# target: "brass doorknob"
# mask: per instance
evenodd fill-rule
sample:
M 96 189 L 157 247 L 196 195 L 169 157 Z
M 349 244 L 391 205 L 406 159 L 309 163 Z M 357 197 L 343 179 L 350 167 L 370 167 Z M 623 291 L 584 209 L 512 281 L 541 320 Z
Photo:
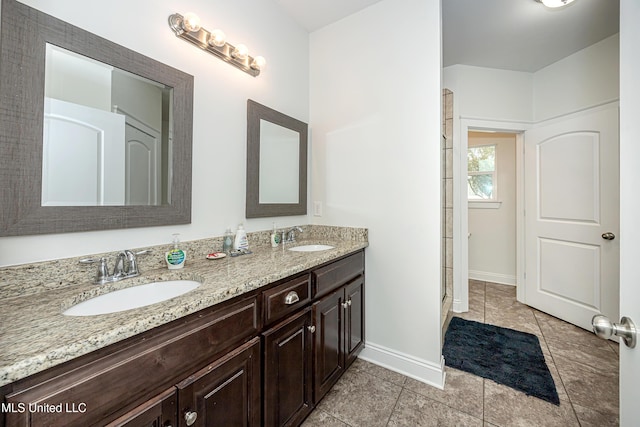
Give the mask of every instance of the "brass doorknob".
M 606 240 L 614 240 L 616 236 L 615 235 L 614 233 L 610 232 L 606 232 L 602 234 L 602 238 Z

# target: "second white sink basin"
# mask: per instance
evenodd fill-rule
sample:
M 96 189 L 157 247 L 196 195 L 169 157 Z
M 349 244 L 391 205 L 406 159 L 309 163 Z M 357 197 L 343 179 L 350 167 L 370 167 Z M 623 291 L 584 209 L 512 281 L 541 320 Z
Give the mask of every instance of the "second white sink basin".
M 195 289 L 200 286 L 200 282 L 188 280 L 175 280 L 167 281 L 155 282 L 114 291 L 79 303 L 64 311 L 63 314 L 69 316 L 89 316 L 119 312 L 142 307 L 168 300 L 175 297 L 182 295 Z
M 309 245 L 304 245 L 292 247 L 287 250 L 293 251 L 302 252 L 309 252 L 322 251 L 332 249 L 335 247 L 333 246 L 321 244 L 311 244 Z

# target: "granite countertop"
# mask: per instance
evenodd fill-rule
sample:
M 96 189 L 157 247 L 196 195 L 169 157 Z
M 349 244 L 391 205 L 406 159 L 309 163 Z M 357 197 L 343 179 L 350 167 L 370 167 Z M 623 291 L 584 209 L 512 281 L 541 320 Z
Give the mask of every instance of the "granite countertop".
M 0 314 L 0 386 L 10 383 L 143 332 L 237 296 L 367 247 L 367 241 L 324 239 L 305 242 L 300 240 L 297 245 L 308 243 L 333 245 L 334 249 L 316 252 L 293 252 L 282 247 L 272 248 L 268 244 L 252 248 L 253 254 L 212 260 L 187 258 L 186 266 L 182 270 L 155 269 L 142 272 L 141 276 L 106 285 L 94 285 L 89 282 L 25 296 L 17 296 L 3 299 Z M 61 315 L 63 311 L 76 303 L 107 292 L 159 280 L 170 280 L 184 279 L 201 281 L 202 285 L 189 293 L 161 303 L 117 313 L 85 317 L 73 317 Z

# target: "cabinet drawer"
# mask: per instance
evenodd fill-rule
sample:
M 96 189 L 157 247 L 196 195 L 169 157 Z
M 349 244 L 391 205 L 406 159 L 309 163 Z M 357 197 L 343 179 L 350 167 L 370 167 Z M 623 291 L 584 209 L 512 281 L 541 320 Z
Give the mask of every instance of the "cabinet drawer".
M 60 405 L 62 412 L 38 411 L 29 411 L 7 414 L 7 426 L 80 426 L 101 425 L 132 410 L 156 394 L 166 389 L 239 343 L 258 333 L 260 324 L 257 296 L 249 298 L 218 308 L 212 308 L 143 334 L 133 343 L 105 356 L 90 361 L 84 365 L 22 390 L 18 389 L 5 399 L 9 402 L 46 405 L 50 408 Z M 73 412 L 74 408 L 86 408 L 85 412 Z
M 285 315 L 294 311 L 310 302 L 311 298 L 309 274 L 288 281 L 263 292 L 263 302 L 265 310 L 265 324 L 268 324 L 283 317 Z
M 313 298 L 318 297 L 326 294 L 346 283 L 364 272 L 364 252 L 359 252 L 324 267 L 319 268 L 312 272 L 313 278 Z

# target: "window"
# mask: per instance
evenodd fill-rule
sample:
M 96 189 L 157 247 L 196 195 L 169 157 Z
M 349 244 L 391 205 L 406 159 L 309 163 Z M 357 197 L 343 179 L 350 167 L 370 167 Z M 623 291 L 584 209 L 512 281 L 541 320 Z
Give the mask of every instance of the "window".
M 496 153 L 496 145 L 484 145 L 482 146 L 476 146 L 468 148 L 468 201 L 496 201 L 497 196 Z

